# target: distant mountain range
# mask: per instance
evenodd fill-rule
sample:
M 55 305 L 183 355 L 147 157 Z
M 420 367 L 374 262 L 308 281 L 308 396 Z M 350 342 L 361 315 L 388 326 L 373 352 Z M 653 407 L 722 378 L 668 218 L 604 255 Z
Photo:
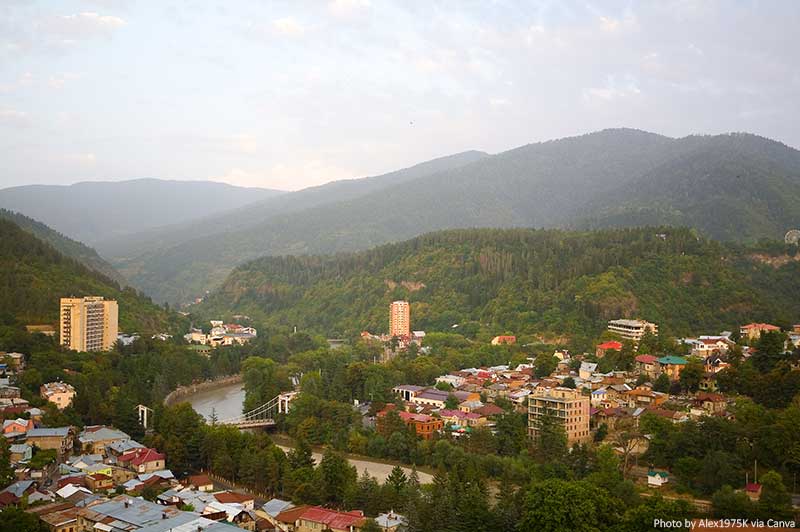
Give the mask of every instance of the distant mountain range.
M 228 319 L 235 314 L 248 314 L 256 324 L 289 328 L 295 326 L 306 332 L 354 339 L 363 330 L 387 333 L 389 302 L 404 298 L 411 302 L 412 328 L 430 331 L 452 331 L 489 338 L 498 334 L 522 335 L 521 341 L 568 339 L 587 350 L 612 318 L 642 318 L 657 322 L 665 335 L 690 335 L 707 331 L 738 330 L 738 325 L 752 321 L 769 321 L 791 326 L 800 310 L 800 249 L 780 244 L 746 246 L 705 240 L 692 229 L 655 228 L 609 229 L 585 232 L 523 229 L 466 229 L 442 231 L 360 252 L 323 256 L 264 257 L 241 265 L 200 305 L 191 309 L 200 318 Z
M 222 183 L 191 181 L 174 181 L 154 179 L 139 179 L 119 182 L 82 182 L 67 186 L 33 185 L 0 189 L 0 207 L 24 214 L 39 221 L 72 238 L 92 245 L 101 240 L 110 240 L 150 228 L 183 222 L 236 208 L 255 201 L 279 195 L 280 191 L 266 189 L 238 187 Z
M 131 288 L 122 288 L 114 280 L 88 268 L 77 259 L 66 256 L 47 241 L 54 232 L 40 224 L 32 230 L 24 229 L 12 221 L 12 217 L 2 216 L 0 220 L 0 322 L 8 323 L 11 318 L 23 324 L 57 324 L 59 316 L 59 298 L 71 296 L 99 295 L 117 300 L 119 304 L 120 329 L 127 332 L 160 332 L 168 330 L 174 316 Z M 81 245 L 74 243 L 76 248 Z
M 382 176 L 338 182 L 257 201 L 241 207 L 129 235 L 116 235 L 91 242 L 131 283 L 160 301 L 183 302 L 219 285 L 236 265 L 264 255 L 311 254 L 355 251 L 441 229 L 481 227 L 527 227 L 587 229 L 652 225 L 691 226 L 713 239 L 752 242 L 763 238 L 778 239 L 790 228 L 800 226 L 800 152 L 783 144 L 747 133 L 676 138 L 630 129 L 612 129 L 575 137 L 532 144 L 494 155 L 469 151 Z M 76 238 L 74 233 L 55 225 L 56 229 Z M 22 207 L 10 207 L 37 218 Z

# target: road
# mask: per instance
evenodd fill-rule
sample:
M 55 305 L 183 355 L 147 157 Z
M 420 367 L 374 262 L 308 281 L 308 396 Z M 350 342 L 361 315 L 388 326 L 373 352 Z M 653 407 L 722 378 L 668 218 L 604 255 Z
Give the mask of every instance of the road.
M 390 464 L 353 458 L 348 458 L 349 463 L 357 468 L 359 476 L 366 469 L 368 474 L 376 478 L 380 482 L 384 482 L 389 475 L 395 464 Z M 420 471 L 416 471 L 421 484 L 431 483 L 433 479 L 433 475 Z M 322 458 L 322 454 L 318 452 L 312 452 L 312 456 L 318 465 Z M 283 451 L 288 453 L 292 448 L 282 445 L 278 445 Z M 401 466 L 407 475 L 411 475 L 411 468 Z

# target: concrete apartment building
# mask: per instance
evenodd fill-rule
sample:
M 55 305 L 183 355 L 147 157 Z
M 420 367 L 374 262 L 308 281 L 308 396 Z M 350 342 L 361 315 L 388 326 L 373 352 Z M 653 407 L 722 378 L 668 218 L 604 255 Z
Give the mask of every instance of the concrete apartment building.
M 588 442 L 591 438 L 589 426 L 590 416 L 590 398 L 582 395 L 580 391 L 568 388 L 557 387 L 555 388 L 538 388 L 529 396 L 528 421 L 529 436 L 535 440 L 538 436 L 538 430 L 543 418 L 549 415 L 563 424 L 567 436 L 568 444 Z
M 628 339 L 637 344 L 648 330 L 654 335 L 658 336 L 658 325 L 643 320 L 625 319 L 617 319 L 608 322 L 608 330 L 619 335 L 623 338 Z
M 115 300 L 106 300 L 98 295 L 79 298 L 61 298 L 60 303 L 60 337 L 62 346 L 75 351 L 106 351 L 112 348 L 117 339 L 118 331 L 118 306 Z
M 390 306 L 390 336 L 402 337 L 406 337 L 410 336 L 410 305 L 408 301 L 393 301 Z

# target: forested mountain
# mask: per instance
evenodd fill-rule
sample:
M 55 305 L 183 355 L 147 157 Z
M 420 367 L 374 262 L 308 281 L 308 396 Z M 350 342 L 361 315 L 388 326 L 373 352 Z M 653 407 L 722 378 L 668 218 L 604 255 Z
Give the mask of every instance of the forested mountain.
M 363 249 L 441 229 L 479 227 L 537 227 L 588 228 L 663 224 L 695 227 L 704 235 L 723 240 L 754 241 L 761 238 L 780 238 L 789 227 L 800 226 L 800 152 L 776 142 L 749 134 L 671 138 L 636 130 L 618 129 L 526 146 L 348 198 L 310 206 L 305 204 L 273 212 L 266 217 L 248 216 L 254 222 L 214 236 L 212 246 L 203 232 L 193 231 L 194 239 L 113 263 L 136 285 L 159 298 L 182 301 L 215 286 L 235 264 L 263 255 L 330 253 Z M 292 194 L 278 201 L 291 204 Z
M 118 300 L 119 306 L 120 330 L 131 332 L 162 331 L 167 328 L 169 317 L 168 312 L 154 304 L 131 288 L 122 289 L 112 280 L 61 254 L 53 247 L 6 219 L 0 219 L 0 315 L 4 322 L 14 319 L 22 323 L 45 323 L 58 324 L 59 298 L 69 296 L 98 295 Z
M 71 239 L 43 224 L 24 215 L 4 209 L 0 209 L 0 219 L 7 219 L 51 246 L 64 255 L 75 260 L 88 268 L 101 274 L 122 286 L 126 285 L 127 281 L 106 261 L 98 255 L 95 250 L 77 241 Z
M 265 257 L 240 266 L 196 311 L 203 316 L 229 317 L 232 313 L 244 313 L 263 324 L 293 327 L 330 336 L 353 336 L 362 330 L 386 333 L 389 302 L 403 297 L 412 302 L 412 329 L 448 331 L 455 327 L 464 334 L 518 334 L 528 341 L 536 337 L 546 340 L 565 338 L 584 346 L 604 329 L 607 320 L 619 317 L 638 317 L 659 323 L 664 334 L 713 333 L 755 320 L 790 324 L 800 313 L 800 254 L 796 247 L 754 248 L 705 240 L 689 229 L 642 228 L 578 232 L 520 229 L 487 229 L 443 231 L 357 253 L 328 256 Z
M 470 151 L 439 158 L 387 174 L 359 179 L 337 181 L 268 199 L 240 209 L 183 225 L 161 228 L 109 242 L 100 243 L 98 249 L 135 285 L 161 301 L 182 302 L 202 294 L 220 283 L 236 264 L 270 253 L 266 242 L 247 243 L 249 236 L 263 228 L 275 234 L 265 235 L 268 239 L 281 237 L 277 232 L 286 230 L 286 226 L 294 227 L 297 217 L 304 221 L 307 215 L 326 205 L 336 205 L 389 188 L 446 170 L 462 167 L 486 157 L 484 152 Z M 296 233 L 286 232 L 288 238 L 293 239 Z M 301 239 L 312 237 L 302 232 Z M 297 229 L 303 229 L 302 222 Z
M 19 212 L 42 222 L 71 238 L 90 244 L 155 227 L 187 221 L 242 206 L 258 200 L 279 195 L 279 191 L 264 189 L 238 187 L 222 183 L 191 181 L 174 181 L 154 179 L 139 179 L 119 182 L 82 182 L 67 186 L 32 185 L 0 189 L 0 207 Z

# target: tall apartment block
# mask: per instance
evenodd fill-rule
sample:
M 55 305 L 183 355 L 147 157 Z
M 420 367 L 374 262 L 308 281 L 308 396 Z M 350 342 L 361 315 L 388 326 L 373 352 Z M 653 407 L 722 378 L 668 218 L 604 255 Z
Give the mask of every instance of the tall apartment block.
M 390 336 L 394 336 L 401 337 L 410 335 L 410 306 L 408 301 L 393 301 L 390 306 Z
M 117 340 L 118 328 L 118 306 L 116 301 L 97 296 L 78 298 L 61 298 L 60 303 L 60 333 L 61 345 L 69 349 L 77 351 L 106 351 L 111 349 Z
M 567 437 L 568 445 L 578 442 L 586 442 L 591 439 L 589 426 L 590 420 L 590 397 L 582 395 L 580 391 L 569 388 L 555 387 L 557 388 L 537 388 L 528 398 L 528 426 L 529 436 L 535 440 L 538 436 L 538 431 L 543 417 L 548 416 L 563 424 Z
M 608 322 L 608 330 L 617 334 L 623 338 L 631 340 L 637 345 L 647 330 L 650 331 L 653 335 L 658 336 L 658 327 L 656 324 L 642 320 L 624 319 L 617 319 Z

